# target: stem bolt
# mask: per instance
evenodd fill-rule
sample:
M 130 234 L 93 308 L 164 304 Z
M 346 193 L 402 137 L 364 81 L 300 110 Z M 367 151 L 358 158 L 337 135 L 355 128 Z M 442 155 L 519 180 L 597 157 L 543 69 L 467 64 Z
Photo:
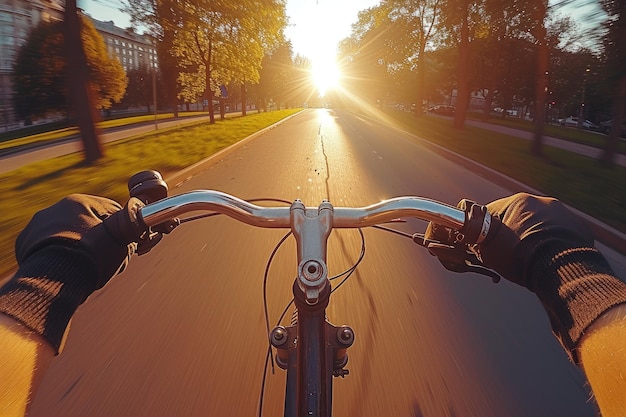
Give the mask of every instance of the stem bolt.
M 280 326 L 273 329 L 270 334 L 270 341 L 273 346 L 276 347 L 282 346 L 288 339 L 288 334 L 287 329 L 282 326 Z
M 338 328 L 337 333 L 337 339 L 339 343 L 343 345 L 348 347 L 352 345 L 354 341 L 354 333 L 352 329 L 348 326 L 342 326 Z

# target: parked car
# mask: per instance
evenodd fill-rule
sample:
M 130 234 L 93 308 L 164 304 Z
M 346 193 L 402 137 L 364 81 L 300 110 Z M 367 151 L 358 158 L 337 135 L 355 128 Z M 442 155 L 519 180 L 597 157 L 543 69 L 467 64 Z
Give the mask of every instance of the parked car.
M 575 117 L 571 116 L 561 121 L 561 124 L 566 126 L 573 127 L 578 127 L 579 120 L 578 117 Z M 595 124 L 588 120 L 584 120 L 581 122 L 581 126 L 583 129 L 592 130 L 599 130 L 599 126 L 595 125 Z
M 455 108 L 454 106 L 446 105 L 437 105 L 428 109 L 429 112 L 441 115 L 452 116 L 456 115 L 455 114 Z
M 600 130 L 602 133 L 609 134 L 611 130 L 612 126 L 612 120 L 610 120 L 600 123 Z M 626 120 L 625 120 L 622 125 L 622 129 L 621 134 L 620 136 L 626 138 Z

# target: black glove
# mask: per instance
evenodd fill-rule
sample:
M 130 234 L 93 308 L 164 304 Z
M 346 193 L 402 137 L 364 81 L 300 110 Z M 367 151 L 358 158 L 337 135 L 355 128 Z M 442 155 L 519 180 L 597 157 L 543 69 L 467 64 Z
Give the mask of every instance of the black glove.
M 76 309 L 92 292 L 103 287 L 109 279 L 124 267 L 133 251 L 133 245 L 128 244 L 138 239 L 143 230 L 136 218 L 137 209 L 143 205 L 134 198 L 123 208 L 116 202 L 100 197 L 76 194 L 67 197 L 52 206 L 37 213 L 17 238 L 15 252 L 19 267 L 16 274 L 0 291 L 0 312 L 13 317 L 44 337 L 58 352 L 69 321 Z
M 574 361 L 578 362 L 575 350 L 586 328 L 611 307 L 626 302 L 626 285 L 617 278 L 606 260 L 594 247 L 594 239 L 586 224 L 556 199 L 520 193 L 489 203 L 486 207 L 493 217 L 492 228 L 483 243 L 473 246 L 474 251 L 486 266 L 498 272 L 505 278 L 534 292 L 539 298 L 547 312 L 555 333 Z M 425 238 L 449 243 L 456 235 L 449 229 L 434 225 L 429 225 Z M 463 205 L 476 204 L 463 200 Z
M 495 219 L 492 230 L 485 242 L 477 248 L 484 264 L 493 269 L 512 282 L 532 290 L 534 286 L 529 272 L 536 254 L 545 248 L 557 244 L 561 246 L 565 244 L 572 247 L 594 247 L 594 238 L 586 223 L 557 200 L 553 198 L 536 196 L 524 193 L 519 193 L 509 197 L 497 200 L 485 206 Z

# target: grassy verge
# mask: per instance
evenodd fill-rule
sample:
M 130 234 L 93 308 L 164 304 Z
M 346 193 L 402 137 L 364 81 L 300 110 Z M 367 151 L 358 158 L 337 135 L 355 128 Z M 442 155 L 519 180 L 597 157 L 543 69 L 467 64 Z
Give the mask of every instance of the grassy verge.
M 426 117 L 417 119 L 408 114 L 394 113 L 393 115 L 409 130 L 421 137 L 487 166 L 547 194 L 552 195 L 588 214 L 626 233 L 626 167 L 605 168 L 593 159 L 550 147 L 545 147 L 545 158 L 537 158 L 530 155 L 530 142 L 491 131 L 468 126 L 463 130 L 453 129 L 450 120 Z
M 218 121 L 213 126 L 203 122 L 198 124 L 140 135 L 104 145 L 107 156 L 94 165 L 86 166 L 82 163 L 82 154 L 72 154 L 32 164 L 0 176 L 0 226 L 0 278 L 15 268 L 14 250 L 13 246 L 16 236 L 29 220 L 33 213 L 54 203 L 67 194 L 75 192 L 102 195 L 121 202 L 127 200 L 126 180 L 139 170 L 156 169 L 166 176 L 199 161 L 284 118 L 299 110 L 283 110 Z
M 38 133 L 32 133 L 36 130 L 26 129 L 0 134 L 0 149 L 2 149 L 34 143 L 54 140 L 71 136 L 79 133 L 77 127 L 64 127 L 60 128 L 57 124 L 37 126 L 37 131 L 46 130 L 46 126 L 51 130 Z M 136 116 L 112 119 L 99 122 L 98 125 L 101 129 L 114 128 L 139 123 L 150 122 L 154 120 L 154 115 L 143 115 L 141 116 Z M 178 114 L 181 118 L 194 116 L 207 115 L 207 112 L 186 112 Z M 170 119 L 174 117 L 173 113 L 157 114 L 157 120 Z

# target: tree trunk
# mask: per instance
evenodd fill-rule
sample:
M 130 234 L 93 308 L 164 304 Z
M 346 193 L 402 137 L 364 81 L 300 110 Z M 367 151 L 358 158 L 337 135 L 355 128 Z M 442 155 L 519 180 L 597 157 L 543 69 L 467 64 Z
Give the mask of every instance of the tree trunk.
M 610 165 L 614 164 L 620 141 L 620 136 L 622 133 L 623 124 L 626 114 L 626 75 L 623 75 L 619 81 L 619 85 L 613 101 L 612 110 L 612 126 L 608 136 L 607 141 L 601 156 L 601 161 L 603 164 Z
M 64 25 L 64 40 L 66 45 L 67 67 L 66 71 L 69 102 L 74 111 L 84 148 L 85 162 L 91 164 L 104 156 L 96 124 L 97 118 L 97 111 L 93 104 L 89 82 L 88 67 L 82 42 L 80 17 L 77 13 L 76 0 L 66 0 L 65 4 Z
M 425 88 L 425 69 L 426 69 L 424 53 L 425 53 L 425 45 L 422 39 L 420 46 L 418 65 L 418 71 L 417 78 L 418 82 L 416 98 L 416 104 L 414 114 L 418 117 L 422 116 L 424 112 L 423 108 L 423 104 Z
M 242 83 L 241 86 L 241 91 L 242 111 L 242 116 L 246 116 L 247 112 L 247 108 L 246 110 L 247 104 L 246 87 L 245 83 Z
M 207 102 L 209 114 L 209 124 L 215 124 L 215 117 L 213 105 L 213 100 L 214 94 L 211 88 L 211 73 L 209 61 L 205 65 L 205 70 L 206 84 L 205 95 Z
M 463 18 L 460 36 L 459 51 L 459 60 L 457 80 L 457 100 L 454 121 L 454 127 L 460 129 L 464 128 L 470 91 L 469 93 L 468 73 L 469 65 L 469 25 L 468 20 L 469 6 L 469 2 L 465 1 L 463 5 Z
M 173 111 L 175 119 L 178 117 L 178 100 L 177 96 L 178 90 L 178 85 L 177 81 L 178 75 L 178 70 L 175 59 L 171 56 L 170 50 L 174 42 L 174 32 L 169 30 L 164 30 L 164 33 L 162 41 L 158 43 L 157 48 L 159 56 L 160 71 L 169 104 Z
M 619 3 L 619 11 L 617 20 L 613 22 L 613 26 L 610 32 L 610 36 L 614 44 L 610 51 L 611 52 L 609 57 L 616 82 L 615 95 L 613 99 L 612 110 L 612 127 L 607 140 L 601 159 L 602 163 L 609 165 L 613 164 L 618 150 L 624 122 L 626 118 L 626 2 L 623 1 Z
M 549 50 L 545 23 L 547 11 L 547 1 L 542 1 L 536 11 L 536 17 L 538 25 L 537 32 L 535 36 L 537 44 L 537 58 L 536 75 L 534 129 L 533 139 L 531 147 L 531 153 L 536 156 L 541 156 L 543 153 L 542 145 L 544 133 L 545 117 L 546 101 L 548 85 L 548 78 L 547 74 L 548 70 Z

